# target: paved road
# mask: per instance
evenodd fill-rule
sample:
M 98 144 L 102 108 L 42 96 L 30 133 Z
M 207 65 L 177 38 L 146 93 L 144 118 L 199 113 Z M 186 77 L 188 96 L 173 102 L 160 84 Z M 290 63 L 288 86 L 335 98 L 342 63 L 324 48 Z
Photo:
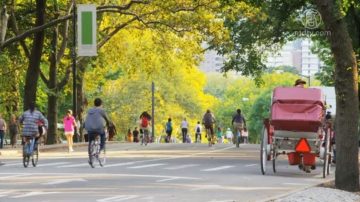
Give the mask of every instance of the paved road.
M 0 166 L 0 201 L 95 201 L 99 202 L 128 201 L 160 202 L 179 201 L 213 202 L 218 201 L 262 201 L 275 196 L 291 192 L 309 186 L 324 182 L 320 174 L 320 169 L 308 174 L 299 171 L 296 167 L 288 166 L 286 159 L 279 160 L 276 175 L 271 172 L 265 176 L 260 174 L 258 145 L 241 145 L 240 149 L 228 144 L 219 144 L 210 148 L 203 144 L 153 144 L 145 147 L 133 144 L 108 144 L 107 162 L 105 167 L 90 168 L 87 162 L 85 147 L 78 147 L 74 153 L 69 154 L 63 149 L 41 153 L 38 167 L 23 168 L 20 155 L 14 154 L 5 158 L 4 153 L 1 157 L 6 165 Z

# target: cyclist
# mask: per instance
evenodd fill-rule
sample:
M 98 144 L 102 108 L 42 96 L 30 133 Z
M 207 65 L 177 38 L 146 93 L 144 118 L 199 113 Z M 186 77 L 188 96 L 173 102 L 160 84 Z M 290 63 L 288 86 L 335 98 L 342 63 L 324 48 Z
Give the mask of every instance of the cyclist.
M 237 137 L 242 135 L 237 133 L 241 133 L 242 129 L 246 129 L 246 121 L 244 117 L 241 113 L 241 110 L 239 109 L 237 109 L 236 113 L 233 117 L 232 121 L 232 125 L 235 131 L 235 144 L 238 141 L 240 141 L 236 139 L 240 137 Z M 239 147 L 238 144 L 235 146 Z
M 35 150 L 38 143 L 38 140 L 40 137 L 39 125 L 40 127 L 44 126 L 46 130 L 48 127 L 48 121 L 41 112 L 35 109 L 35 103 L 30 103 L 29 105 L 29 109 L 25 111 L 21 117 L 19 118 L 19 122 L 24 125 L 23 126 L 22 133 L 23 138 L 22 139 L 22 143 L 25 143 L 27 137 L 31 137 L 35 136 Z
M 140 128 L 143 132 L 143 140 L 141 144 L 142 145 L 145 141 L 145 146 L 148 142 L 150 137 L 149 136 L 149 129 L 151 118 L 150 114 L 149 114 L 145 111 L 140 115 L 139 119 L 140 117 Z M 144 136 L 147 135 L 147 137 Z M 148 139 L 145 139 L 146 138 Z
M 204 115 L 202 121 L 202 122 L 204 125 L 206 130 L 210 130 L 210 133 L 211 137 L 206 137 L 211 140 L 213 141 L 210 143 L 214 144 L 214 140 L 213 142 L 214 136 L 214 123 L 216 122 L 215 119 L 214 115 L 213 115 L 209 109 L 208 109 Z
M 99 97 L 94 100 L 94 107 L 89 110 L 86 117 L 84 124 L 84 127 L 88 133 L 88 143 L 89 141 L 88 148 L 88 153 L 90 157 L 90 149 L 91 141 L 95 140 L 95 135 L 100 135 L 100 150 L 103 150 L 105 147 L 105 138 L 106 140 L 105 127 L 109 126 L 110 122 L 108 117 L 106 113 L 102 107 L 102 101 Z

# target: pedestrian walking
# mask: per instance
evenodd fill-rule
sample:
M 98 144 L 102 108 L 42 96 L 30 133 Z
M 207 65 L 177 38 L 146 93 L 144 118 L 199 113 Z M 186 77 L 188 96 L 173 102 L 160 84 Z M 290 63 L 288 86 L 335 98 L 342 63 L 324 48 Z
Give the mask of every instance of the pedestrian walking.
M 111 122 L 109 125 L 108 130 L 109 137 L 109 141 L 113 141 L 115 136 L 116 136 L 116 132 L 117 134 L 116 129 L 116 128 L 114 124 L 114 123 Z
M 67 139 L 68 149 L 69 152 L 73 152 L 73 138 L 75 131 L 76 125 L 76 121 L 72 114 L 72 110 L 68 109 L 70 110 L 67 110 L 67 113 L 63 120 L 64 128 L 64 132 Z
M 223 143 L 223 135 L 222 131 L 220 127 L 217 128 L 217 134 L 216 132 L 217 136 L 218 143 Z
M 172 130 L 173 131 L 172 123 L 171 120 L 172 122 L 171 118 L 168 118 L 168 122 L 166 124 L 165 129 L 167 136 L 165 140 L 167 144 L 168 143 L 171 141 Z
M 9 122 L 9 129 L 10 139 L 10 143 L 12 147 L 12 148 L 16 148 L 16 144 L 18 135 L 20 130 L 20 127 L 15 114 L 12 114 Z
M 196 126 L 195 129 L 195 143 L 201 143 L 201 129 L 202 131 L 200 121 L 198 121 Z
M 132 133 L 133 135 L 133 142 L 138 143 L 139 141 L 139 131 L 137 127 L 135 127 Z
M 248 131 L 245 127 L 244 130 L 242 132 L 243 143 L 246 144 L 248 144 Z
M 185 117 L 181 123 L 181 127 L 182 133 L 183 143 L 186 143 L 187 141 L 188 125 L 188 121 L 187 123 L 186 119 Z
M 226 135 L 226 139 L 227 139 L 229 144 L 233 143 L 232 142 L 233 134 L 230 128 L 227 128 L 226 134 L 224 135 Z
M 3 119 L 1 113 L 0 115 L 0 146 L 1 150 L 3 147 L 5 132 L 7 127 L 6 124 L 5 120 Z
M 127 134 L 127 140 L 128 142 L 132 142 L 132 135 L 131 130 L 129 127 Z

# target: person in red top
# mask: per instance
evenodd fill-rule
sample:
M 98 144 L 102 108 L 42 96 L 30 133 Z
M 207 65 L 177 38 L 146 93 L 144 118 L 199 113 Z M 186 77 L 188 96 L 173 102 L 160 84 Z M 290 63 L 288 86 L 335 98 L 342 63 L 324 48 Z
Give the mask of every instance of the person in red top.
M 75 119 L 72 115 L 72 111 L 70 110 L 68 110 L 66 115 L 63 120 L 65 136 L 67 137 L 67 140 L 69 152 L 73 152 L 73 137 L 76 125 L 76 123 Z

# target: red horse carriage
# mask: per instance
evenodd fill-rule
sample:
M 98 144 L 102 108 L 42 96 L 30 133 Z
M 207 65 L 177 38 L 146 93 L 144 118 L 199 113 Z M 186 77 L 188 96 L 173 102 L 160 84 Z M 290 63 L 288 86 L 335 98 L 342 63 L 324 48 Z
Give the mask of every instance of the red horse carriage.
M 316 158 L 320 158 L 323 163 L 323 177 L 329 174 L 329 169 L 331 161 L 331 150 L 330 137 L 332 133 L 332 129 L 330 120 L 325 119 L 325 99 L 321 89 L 313 88 L 279 87 L 274 89 L 272 98 L 271 113 L 271 119 L 264 119 L 264 126 L 261 136 L 261 152 L 260 156 L 261 162 L 261 172 L 265 176 L 267 164 L 272 162 L 273 172 L 276 172 L 276 161 L 279 155 L 287 155 L 289 164 L 299 166 L 300 169 L 307 172 L 316 169 Z

